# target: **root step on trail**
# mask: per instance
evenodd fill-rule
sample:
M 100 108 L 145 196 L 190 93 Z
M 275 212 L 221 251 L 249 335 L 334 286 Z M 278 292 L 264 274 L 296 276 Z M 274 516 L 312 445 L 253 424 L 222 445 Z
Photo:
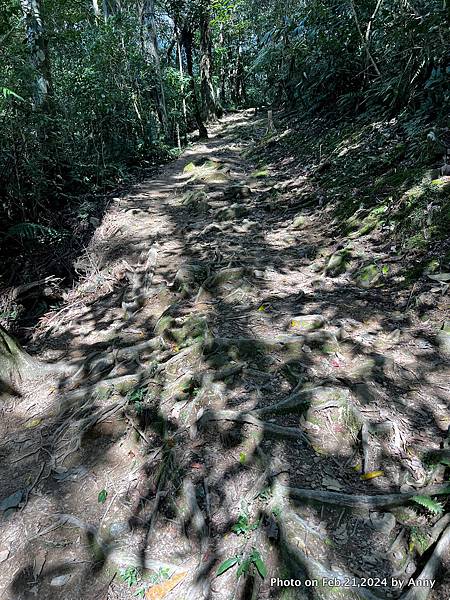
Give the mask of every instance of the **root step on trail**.
M 41 353 L 28 354 L 0 328 L 1 383 L 10 409 L 3 422 L 2 475 L 7 518 L 0 522 L 1 538 L 12 541 L 0 580 L 2 598 L 12 600 L 30 593 L 30 571 L 38 598 L 52 598 L 54 576 L 71 574 L 57 590 L 61 600 L 111 598 L 130 599 L 158 585 L 176 586 L 167 599 L 237 600 L 243 597 L 278 598 L 280 590 L 270 586 L 270 578 L 396 578 L 406 586 L 411 577 L 436 578 L 448 551 L 446 433 L 428 414 L 445 421 L 445 395 L 439 386 L 443 372 L 437 358 L 417 353 L 415 344 L 424 339 L 420 327 L 411 319 L 408 331 L 392 335 L 391 324 L 400 321 L 396 311 L 378 303 L 378 296 L 352 286 L 347 274 L 325 268 L 337 250 L 329 234 L 328 216 L 307 193 L 308 178 L 271 166 L 270 174 L 242 156 L 241 137 L 262 141 L 265 123 L 238 112 L 216 127 L 208 142 L 196 144 L 155 179 L 144 182 L 112 204 L 84 256 L 86 264 L 96 265 L 68 296 L 67 306 L 44 320 L 35 342 Z M 314 599 L 441 600 L 439 585 L 432 589 L 356 589 L 316 588 Z M 305 598 L 305 589 L 291 590 L 289 598 Z M 283 208 L 292 203 L 301 214 L 294 216 Z M 324 267 L 317 268 L 316 257 L 324 257 Z M 30 563 L 30 555 L 43 566 L 39 569 Z M 229 568 L 216 575 L 225 560 Z

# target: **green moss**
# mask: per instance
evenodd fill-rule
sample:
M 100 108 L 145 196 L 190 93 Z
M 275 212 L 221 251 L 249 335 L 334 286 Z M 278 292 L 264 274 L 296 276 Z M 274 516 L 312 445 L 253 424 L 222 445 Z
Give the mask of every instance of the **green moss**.
M 381 277 L 381 273 L 376 264 L 369 264 L 361 269 L 358 273 L 356 277 L 357 282 L 361 287 L 368 288 L 378 283 Z
M 188 173 L 192 173 L 195 171 L 196 167 L 196 166 L 193 162 L 189 162 L 183 169 L 183 173 L 188 174 Z
M 305 222 L 305 217 L 301 215 L 297 215 L 294 219 L 292 225 L 294 229 L 300 229 L 304 226 Z
M 161 335 L 172 327 L 174 323 L 174 319 L 170 316 L 166 316 L 162 317 L 157 323 L 155 327 L 155 332 L 157 335 Z
M 334 276 L 338 275 L 346 271 L 350 263 L 351 255 L 350 249 L 343 249 L 331 255 L 325 268 L 325 272 L 327 275 Z
M 254 171 L 251 175 L 251 178 L 256 178 L 256 179 L 268 177 L 268 169 L 266 168 L 264 168 L 259 170 Z
M 440 266 L 440 262 L 436 259 L 432 259 L 426 263 L 424 270 L 424 274 L 431 274 L 435 273 L 439 270 Z
M 424 250 L 428 246 L 429 240 L 426 240 L 423 233 L 420 232 L 407 239 L 405 246 L 408 250 Z

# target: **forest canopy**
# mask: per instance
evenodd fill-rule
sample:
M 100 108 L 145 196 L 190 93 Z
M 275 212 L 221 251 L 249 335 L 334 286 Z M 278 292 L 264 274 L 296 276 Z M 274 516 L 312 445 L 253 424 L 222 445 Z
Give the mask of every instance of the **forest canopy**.
M 73 195 L 103 189 L 123 179 L 131 167 L 157 164 L 177 154 L 195 128 L 206 138 L 208 122 L 235 108 L 269 106 L 310 114 L 324 109 L 338 116 L 362 113 L 396 115 L 403 112 L 414 116 L 419 129 L 442 118 L 448 106 L 448 8 L 446 0 L 296 0 L 160 0 L 80 0 L 0 0 L 0 174 L 2 235 L 51 233 L 52 214 L 66 207 Z

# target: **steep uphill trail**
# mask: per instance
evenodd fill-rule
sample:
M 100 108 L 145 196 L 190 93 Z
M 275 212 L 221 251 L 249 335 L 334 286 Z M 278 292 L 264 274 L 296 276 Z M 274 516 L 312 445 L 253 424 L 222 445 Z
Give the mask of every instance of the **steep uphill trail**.
M 4 337 L 1 348 L 13 348 L 3 368 L 12 375 L 2 392 L 0 594 L 3 599 L 130 599 L 140 594 L 147 598 L 233 600 L 248 598 L 388 598 L 444 600 L 450 579 L 438 574 L 448 565 L 449 518 L 447 502 L 448 426 L 448 361 L 435 339 L 409 308 L 398 309 L 386 288 L 354 284 L 337 264 L 344 255 L 330 236 L 329 216 L 318 204 L 302 202 L 309 178 L 286 167 L 283 175 L 253 166 L 245 152 L 266 135 L 266 124 L 243 112 L 228 116 L 207 142 L 195 144 L 156 178 L 115 199 L 76 269 L 85 276 L 66 298 L 66 304 L 43 320 L 28 351 L 35 357 L 32 361 Z M 285 588 L 283 580 L 302 580 L 302 586 Z M 411 577 L 423 585 L 410 586 Z

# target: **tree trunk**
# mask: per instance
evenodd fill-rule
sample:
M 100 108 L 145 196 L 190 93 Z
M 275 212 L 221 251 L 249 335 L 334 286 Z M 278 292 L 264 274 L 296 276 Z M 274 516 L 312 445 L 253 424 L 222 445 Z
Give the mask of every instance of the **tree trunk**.
M 203 5 L 200 17 L 200 48 L 201 56 L 200 65 L 201 87 L 202 115 L 203 120 L 207 122 L 212 118 L 216 117 L 217 111 L 215 94 L 212 82 L 212 54 L 210 28 L 210 18 L 209 9 Z
M 193 57 L 192 53 L 193 39 L 192 31 L 185 26 L 181 33 L 182 44 L 185 50 L 187 69 L 190 81 L 194 114 L 199 131 L 200 138 L 204 139 L 208 139 L 208 132 L 202 120 L 195 84 L 193 69 Z
M 181 46 L 180 40 L 178 35 L 177 40 L 177 51 L 178 63 L 181 81 L 182 109 L 183 118 L 184 122 L 184 129 L 183 127 L 184 134 L 184 138 L 185 144 L 187 141 L 187 111 L 183 80 L 184 76 L 182 55 Z
M 168 138 L 168 133 L 169 129 L 164 87 L 159 56 L 156 25 L 155 10 L 155 0 L 144 0 L 141 16 L 142 22 L 142 28 L 144 32 L 144 48 L 149 58 L 155 69 L 157 83 L 156 98 L 158 114 L 164 134 L 165 138 Z
M 93 0 L 93 3 L 92 3 L 94 14 L 97 19 L 99 19 L 101 14 L 98 2 L 98 0 Z
M 20 0 L 25 22 L 27 42 L 30 52 L 31 62 L 35 71 L 34 100 L 34 106 L 38 109 L 45 108 L 49 101 L 49 97 L 51 96 L 52 88 L 48 50 L 41 13 L 41 4 L 40 0 Z

